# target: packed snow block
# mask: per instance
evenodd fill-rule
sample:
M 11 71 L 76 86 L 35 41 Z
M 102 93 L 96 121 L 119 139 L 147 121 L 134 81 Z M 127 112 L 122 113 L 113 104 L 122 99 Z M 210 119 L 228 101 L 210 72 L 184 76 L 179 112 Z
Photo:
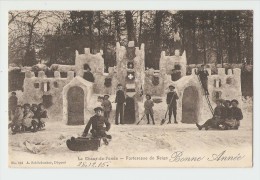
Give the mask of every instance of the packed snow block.
M 38 78 L 45 78 L 46 76 L 44 71 L 39 71 L 38 74 Z
M 192 68 L 192 75 L 196 75 L 197 69 L 198 68 Z
M 128 47 L 134 47 L 135 46 L 134 41 L 130 41 L 129 40 Z
M 67 78 L 71 80 L 74 78 L 74 71 L 69 71 L 67 74 Z
M 226 75 L 225 72 L 225 68 L 218 68 L 218 75 Z
M 55 71 L 54 74 L 54 78 L 60 78 L 60 72 L 59 71 Z
M 160 70 L 162 69 L 166 69 L 166 74 L 170 75 L 174 69 L 176 70 L 180 70 L 181 72 L 181 77 L 185 76 L 186 74 L 186 63 L 187 65 L 186 58 L 186 54 L 185 50 L 181 56 L 175 56 L 177 55 L 171 56 L 166 56 L 164 51 L 162 51 L 160 59 L 160 63 L 159 66 Z
M 28 71 L 26 71 L 25 74 L 25 78 L 30 78 L 35 77 L 35 76 L 34 72 Z
M 232 69 L 228 69 L 228 75 L 232 75 L 233 73 L 232 74 Z

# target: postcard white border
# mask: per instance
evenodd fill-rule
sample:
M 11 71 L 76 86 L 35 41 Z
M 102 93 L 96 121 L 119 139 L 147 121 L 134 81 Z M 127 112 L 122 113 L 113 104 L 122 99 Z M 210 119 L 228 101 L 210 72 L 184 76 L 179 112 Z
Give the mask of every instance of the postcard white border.
M 155 179 L 170 178 L 186 180 L 187 179 L 223 179 L 221 180 L 230 179 L 242 180 L 247 179 L 260 179 L 260 159 L 259 155 L 260 151 L 260 114 L 259 110 L 260 108 L 259 99 L 260 86 L 257 80 L 260 75 L 260 57 L 259 53 L 260 45 L 260 28 L 259 24 L 260 20 L 260 1 L 185 1 L 163 1 L 159 0 L 155 1 L 148 0 L 138 1 L 121 0 L 115 1 L 107 0 L 102 1 L 98 0 L 94 1 L 31 1 L 0 1 L 0 87 L 0 112 L 1 116 L 0 121 L 0 168 L 0 179 L 7 180 L 21 179 L 26 179 L 44 180 L 49 179 L 74 179 L 78 178 L 97 179 Z M 103 9 L 116 10 L 135 9 L 140 10 L 144 9 L 151 10 L 164 10 L 168 9 L 185 10 L 200 10 L 205 9 L 209 10 L 250 9 L 254 10 L 254 110 L 254 130 L 253 135 L 254 139 L 253 168 L 221 168 L 215 169 L 199 168 L 168 168 L 164 169 L 160 168 L 120 169 L 48 169 L 12 169 L 8 168 L 8 154 L 7 105 L 8 93 L 7 95 L 8 81 L 7 65 L 8 59 L 8 29 L 7 25 L 8 17 L 8 10 L 27 10 L 29 9 L 64 10 L 99 10 Z

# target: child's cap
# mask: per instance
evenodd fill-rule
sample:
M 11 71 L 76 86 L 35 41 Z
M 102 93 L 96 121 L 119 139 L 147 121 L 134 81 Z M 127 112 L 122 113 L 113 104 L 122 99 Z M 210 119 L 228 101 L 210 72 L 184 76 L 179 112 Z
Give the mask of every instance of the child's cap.
M 110 96 L 106 94 L 105 96 L 104 94 L 104 99 L 105 97 L 109 98 Z
M 170 85 L 169 88 L 171 88 L 175 89 L 176 88 L 172 85 Z
M 231 102 L 231 103 L 236 102 L 234 103 L 239 104 L 237 100 L 235 99 L 234 98 Z
M 94 110 L 95 112 L 101 110 L 99 111 L 103 111 L 103 109 L 101 107 L 98 107 L 94 108 Z

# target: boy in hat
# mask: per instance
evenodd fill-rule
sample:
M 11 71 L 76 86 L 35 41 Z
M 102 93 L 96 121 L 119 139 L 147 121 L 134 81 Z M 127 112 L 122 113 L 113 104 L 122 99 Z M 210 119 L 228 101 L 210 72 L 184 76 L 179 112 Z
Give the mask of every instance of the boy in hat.
M 43 128 L 45 125 L 44 119 L 48 118 L 48 116 L 47 111 L 42 103 L 41 103 L 39 104 L 38 105 L 38 110 L 36 112 L 36 116 L 35 116 L 38 121 L 38 129 Z
M 36 127 L 37 125 L 34 121 L 33 123 L 33 119 L 34 113 L 31 111 L 30 104 L 24 104 L 24 115 L 22 123 L 23 126 L 25 131 L 31 130 L 30 131 L 34 132 L 36 131 Z
M 175 87 L 171 85 L 170 84 L 169 89 L 170 90 L 167 94 L 167 98 L 166 101 L 168 106 L 169 116 L 169 120 L 167 124 L 170 124 L 171 122 L 171 118 L 173 113 L 174 119 L 174 123 L 176 124 L 178 123 L 176 118 L 177 114 L 177 99 L 179 99 L 179 98 L 176 92 L 174 91 Z
M 231 112 L 230 119 L 227 119 L 224 123 L 226 131 L 228 129 L 238 129 L 240 125 L 240 120 L 244 119 L 243 118 L 243 115 L 241 109 L 237 107 L 239 103 L 238 102 L 236 99 L 233 99 L 231 102 L 232 107 L 230 109 L 230 114 Z
M 120 114 L 120 124 L 123 124 L 123 111 L 125 100 L 125 93 L 124 93 L 122 84 L 118 84 L 117 86 L 118 90 L 117 89 L 115 103 L 117 103 L 116 108 L 115 124 L 118 125 L 118 120 Z
M 93 137 L 98 138 L 103 138 L 103 141 L 106 143 L 104 144 L 108 144 L 106 137 L 107 138 L 111 139 L 111 136 L 106 134 L 106 130 L 107 132 L 109 130 L 111 126 L 107 119 L 102 116 L 102 111 L 104 110 L 100 107 L 97 107 L 93 110 L 95 111 L 95 115 L 91 117 L 89 121 L 86 126 L 82 135 L 84 137 L 86 137 L 89 131 L 91 132 Z M 90 131 L 90 127 L 92 126 L 92 128 Z M 105 124 L 105 128 L 104 126 Z
M 109 95 L 104 95 L 104 99 L 102 103 L 101 104 L 102 108 L 103 107 L 104 112 L 104 116 L 108 121 L 109 119 L 110 113 L 112 109 L 112 105 L 110 101 L 109 100 Z
M 201 83 L 206 95 L 209 95 L 208 88 L 208 78 L 209 74 L 207 70 L 205 69 L 205 65 L 201 65 L 201 69 L 197 72 L 199 73 L 197 73 L 200 79 Z
M 8 108 L 9 116 L 9 120 L 13 119 L 12 118 L 12 115 L 14 115 L 17 105 L 18 99 L 16 96 L 16 92 L 12 92 L 10 97 L 9 98 L 9 110 Z
M 91 69 L 87 64 L 85 67 L 85 71 L 83 77 L 84 79 L 88 81 L 93 82 L 95 81 L 95 79 L 92 73 L 91 74 Z
M 200 131 L 203 128 L 205 128 L 205 130 L 208 130 L 209 128 L 220 129 L 219 125 L 223 123 L 225 121 L 226 115 L 225 110 L 226 112 L 225 107 L 222 106 L 221 102 L 222 101 L 218 99 L 217 101 L 216 99 L 216 103 L 217 105 L 215 109 L 214 108 L 214 113 L 212 118 L 206 121 L 203 125 L 199 125 L 197 122 L 196 125 Z
M 147 94 L 146 97 L 146 101 L 144 103 L 145 113 L 148 121 L 147 124 L 150 124 L 149 118 L 149 114 L 151 116 L 153 123 L 154 126 L 155 124 L 153 114 L 154 114 L 153 109 L 154 104 L 152 100 L 151 99 L 151 95 Z
M 31 109 L 31 110 L 34 114 L 34 117 L 32 118 L 36 118 L 36 113 L 38 109 L 38 108 L 37 104 L 32 104 Z

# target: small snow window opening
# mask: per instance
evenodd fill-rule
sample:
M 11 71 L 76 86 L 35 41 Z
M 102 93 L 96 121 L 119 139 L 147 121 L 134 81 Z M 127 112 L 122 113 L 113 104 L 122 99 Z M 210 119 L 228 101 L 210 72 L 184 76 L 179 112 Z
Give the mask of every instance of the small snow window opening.
M 46 92 L 50 90 L 50 82 L 44 82 L 44 86 L 43 90 L 44 88 L 44 92 Z
M 221 92 L 217 91 L 215 94 L 215 98 L 218 99 L 222 98 L 221 97 Z
M 221 80 L 219 79 L 215 79 L 214 82 L 214 84 L 216 88 L 220 88 L 221 86 Z
M 34 86 L 37 90 L 39 87 L 39 83 L 34 83 Z
M 58 83 L 55 81 L 53 84 L 55 88 L 58 88 Z

